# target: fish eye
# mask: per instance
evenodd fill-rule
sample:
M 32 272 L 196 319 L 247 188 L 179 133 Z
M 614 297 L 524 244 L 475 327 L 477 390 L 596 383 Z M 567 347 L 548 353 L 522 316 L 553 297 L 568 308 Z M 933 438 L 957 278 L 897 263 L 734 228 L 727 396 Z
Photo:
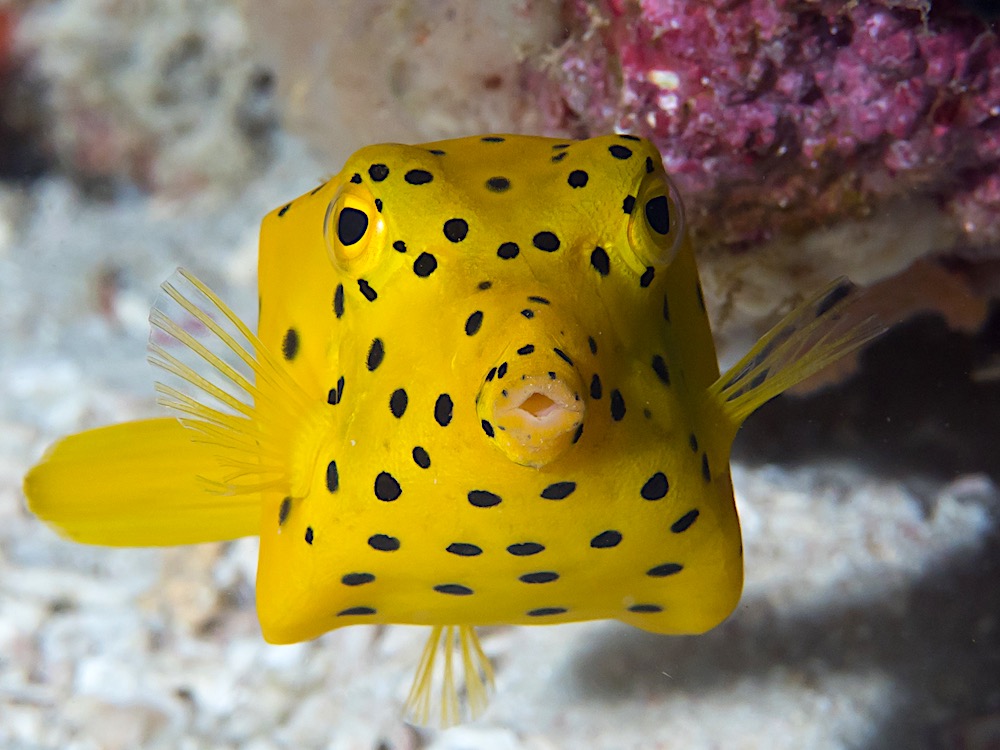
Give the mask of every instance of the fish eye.
M 358 272 L 365 259 L 372 257 L 373 239 L 383 231 L 383 224 L 374 199 L 365 187 L 352 183 L 342 187 L 328 206 L 324 221 L 324 233 L 328 254 L 333 265 L 343 271 Z
M 628 234 L 629 242 L 641 266 L 663 267 L 669 265 L 675 257 L 685 230 L 685 221 L 682 202 L 675 186 L 666 176 L 661 173 L 649 175 L 640 188 L 635 205 L 629 217 Z

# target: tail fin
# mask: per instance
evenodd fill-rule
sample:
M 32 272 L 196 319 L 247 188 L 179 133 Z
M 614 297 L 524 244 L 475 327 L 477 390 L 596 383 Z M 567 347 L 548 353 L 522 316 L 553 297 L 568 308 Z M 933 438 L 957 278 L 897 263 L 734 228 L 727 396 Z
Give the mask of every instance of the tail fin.
M 446 728 L 462 721 L 474 719 L 484 711 L 493 688 L 493 673 L 491 664 L 483 651 L 474 628 L 468 625 L 434 626 L 427 642 L 407 700 L 407 719 L 416 725 Z M 457 671 L 459 666 L 464 673 L 464 694 L 460 692 Z M 435 665 L 444 667 L 441 674 L 436 674 Z M 461 659 L 461 665 L 455 665 L 456 655 Z M 438 662 L 439 651 L 443 659 Z M 439 686 L 439 695 L 434 689 Z
M 126 423 L 92 430 L 65 438 L 53 446 L 39 464 L 32 468 L 23 483 L 30 511 L 77 542 L 115 546 L 162 546 L 231 539 L 260 533 L 260 497 L 256 494 L 221 495 L 212 491 L 206 480 L 221 479 L 221 470 L 214 449 L 193 440 L 198 435 L 170 417 Z
M 736 430 L 751 413 L 766 402 L 875 338 L 886 329 L 875 317 L 853 323 L 847 312 L 859 296 L 857 288 L 843 277 L 831 284 L 814 297 L 794 310 L 757 342 L 750 352 L 719 378 L 708 390 L 708 397 L 724 414 Z

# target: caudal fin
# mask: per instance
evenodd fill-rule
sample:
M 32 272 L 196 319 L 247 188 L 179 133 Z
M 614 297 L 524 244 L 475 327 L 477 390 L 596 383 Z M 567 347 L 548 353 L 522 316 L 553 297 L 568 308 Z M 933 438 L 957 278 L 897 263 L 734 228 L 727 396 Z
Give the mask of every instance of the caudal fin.
M 120 424 L 86 431 L 66 438 L 55 444 L 25 478 L 24 489 L 30 511 L 77 542 L 114 546 L 162 546 L 232 539 L 259 533 L 260 494 L 222 495 L 211 488 L 223 475 L 215 449 L 195 440 L 199 435 L 171 417 Z
M 853 322 L 848 313 L 859 294 L 857 288 L 844 277 L 831 284 L 814 297 L 795 309 L 758 341 L 751 351 L 725 373 L 709 388 L 708 397 L 723 412 L 735 431 L 749 415 L 771 399 L 867 343 L 885 330 L 885 326 L 873 317 Z

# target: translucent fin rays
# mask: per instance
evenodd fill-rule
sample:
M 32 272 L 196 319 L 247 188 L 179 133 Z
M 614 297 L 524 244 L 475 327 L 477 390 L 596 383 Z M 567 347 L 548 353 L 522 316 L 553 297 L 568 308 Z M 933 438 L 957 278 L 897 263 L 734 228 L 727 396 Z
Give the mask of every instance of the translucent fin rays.
M 752 413 L 766 402 L 881 334 L 886 327 L 874 317 L 853 323 L 847 312 L 859 295 L 854 284 L 840 277 L 815 296 L 792 311 L 773 328 L 738 362 L 709 388 L 708 398 L 716 402 L 736 429 Z
M 407 719 L 415 724 L 445 727 L 476 718 L 485 709 L 494 685 L 494 679 L 492 667 L 479 642 L 474 627 L 466 625 L 434 626 L 426 644 L 406 704 Z M 464 672 L 464 691 L 459 688 L 459 669 Z
M 149 362 L 163 370 L 168 376 L 155 384 L 160 404 L 181 414 L 183 424 L 202 433 L 202 440 L 219 448 L 218 461 L 230 471 L 215 483 L 217 491 L 230 494 L 254 492 L 272 488 L 287 491 L 291 486 L 289 450 L 314 411 L 306 395 L 285 369 L 238 317 L 204 284 L 182 268 L 161 285 L 162 293 L 150 313 Z

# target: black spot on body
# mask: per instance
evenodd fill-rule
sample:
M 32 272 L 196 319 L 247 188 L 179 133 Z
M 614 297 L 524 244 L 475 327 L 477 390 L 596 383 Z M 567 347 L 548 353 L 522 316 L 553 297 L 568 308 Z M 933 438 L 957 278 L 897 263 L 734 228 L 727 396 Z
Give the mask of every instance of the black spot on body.
M 338 405 L 343 399 L 343 394 L 345 381 L 342 375 L 338 380 L 337 385 L 329 390 L 327 400 L 330 405 Z
M 692 451 L 693 452 L 697 453 L 699 448 L 699 444 L 696 436 L 693 432 L 689 436 L 689 446 Z
M 356 184 L 361 184 L 362 180 L 362 176 L 358 173 L 354 173 L 351 178 L 349 182 Z
M 567 152 L 562 152 L 552 156 L 550 161 L 553 163 L 560 163 L 567 156 Z
M 438 149 L 430 149 L 429 152 L 430 153 L 437 156 L 441 156 L 445 155 L 446 152 L 442 150 Z
M 338 285 L 335 291 L 333 303 L 333 308 L 335 315 L 338 319 L 342 317 L 344 312 L 344 289 L 343 284 L 338 284 Z
M 681 564 L 673 563 L 664 563 L 647 570 L 646 575 L 653 577 L 664 577 L 676 574 L 683 570 L 683 566 Z
M 643 288 L 648 288 L 652 282 L 654 278 L 655 274 L 655 270 L 652 266 L 648 266 L 640 278 L 640 286 Z
M 498 367 L 492 367 L 488 372 L 485 378 L 486 382 L 491 382 L 497 374 Z
M 291 206 L 293 204 L 289 203 L 285 205 L 278 211 L 277 216 L 282 218 Z
M 703 479 L 707 483 L 711 483 L 712 476 L 709 461 L 706 453 L 702 453 L 702 459 L 701 468 Z
M 592 252 L 590 258 L 590 262 L 592 266 L 602 277 L 607 276 L 610 272 L 610 260 L 608 255 L 604 248 L 597 246 Z
M 653 231 L 661 235 L 669 234 L 670 226 L 669 205 L 666 196 L 661 195 L 650 199 L 645 205 L 645 214 L 647 222 Z
M 304 534 L 304 541 L 308 544 L 312 546 L 314 538 L 314 533 L 312 527 L 307 527 Z
M 478 290 L 484 291 L 490 289 L 492 286 L 492 282 L 488 281 L 481 281 L 477 286 Z
M 392 246 L 397 252 L 402 253 L 406 253 L 407 249 L 405 242 L 401 240 L 394 241 Z
M 337 491 L 339 487 L 339 473 L 336 461 L 330 461 L 327 466 L 325 483 L 328 491 L 332 493 Z
M 520 543 L 512 544 L 507 547 L 507 551 L 511 554 L 517 556 L 529 556 L 537 554 L 544 551 L 545 547 L 539 543 L 529 542 Z
M 438 264 L 436 258 L 431 254 L 423 251 L 414 262 L 413 267 L 413 271 L 418 277 L 425 278 L 431 275 L 436 269 Z
M 550 231 L 542 231 L 535 234 L 533 238 L 533 245 L 540 250 L 547 252 L 555 252 L 560 246 L 560 241 L 556 234 Z
M 471 505 L 484 508 L 496 506 L 502 502 L 502 498 L 497 494 L 484 490 L 473 490 L 468 493 L 467 498 Z
M 546 607 L 544 608 L 540 608 L 529 610 L 526 614 L 529 616 L 535 617 L 555 615 L 565 613 L 569 610 L 565 608 L 559 607 Z
M 285 523 L 290 513 L 292 502 L 290 497 L 285 497 L 282 501 L 279 508 L 278 522 L 280 527 Z
M 578 425 L 571 442 L 571 444 L 575 444 L 581 439 L 583 432 L 583 425 L 582 423 Z
M 440 584 L 433 586 L 434 590 L 440 593 L 451 595 L 457 595 L 461 596 L 474 594 L 471 588 L 458 584 Z
M 592 336 L 588 336 L 588 345 L 590 350 L 592 354 L 597 355 L 597 342 Z
M 611 412 L 613 421 L 621 421 L 624 417 L 626 413 L 626 406 L 622 395 L 618 389 L 611 390 L 610 398 Z
M 647 156 L 645 160 L 645 170 L 648 175 L 654 171 L 654 165 L 653 161 L 651 157 Z
M 367 215 L 362 211 L 352 207 L 343 207 L 338 216 L 337 227 L 337 239 L 345 246 L 351 246 L 361 240 L 367 230 L 369 222 Z
M 510 188 L 510 181 L 505 177 L 497 176 L 489 178 L 486 182 L 486 186 L 489 191 L 499 193 L 504 192 Z
M 533 318 L 535 314 L 531 309 L 524 309 L 520 312 L 522 316 L 529 320 Z
M 653 604 L 647 604 L 634 604 L 628 608 L 629 611 L 635 613 L 656 613 L 664 611 L 661 606 Z
M 341 578 L 341 582 L 345 585 L 350 586 L 356 586 L 365 584 L 375 581 L 375 576 L 370 573 L 350 573 L 345 575 Z
M 573 361 L 565 352 L 558 348 L 553 348 L 553 351 L 557 356 L 571 366 L 575 365 Z
M 492 425 L 489 421 L 485 420 L 481 420 L 481 425 L 483 430 L 488 437 L 493 438 L 495 433 Z
M 366 362 L 368 371 L 375 371 L 383 361 L 385 353 L 383 341 L 379 338 L 375 338 L 372 342 L 368 353 Z
M 535 348 L 533 344 L 527 344 L 518 349 L 517 352 L 518 354 L 523 356 L 525 355 L 529 355 L 534 352 Z
M 481 311 L 474 311 L 467 319 L 464 327 L 466 335 L 471 336 L 475 335 L 480 330 L 483 320 L 485 314 Z
M 575 189 L 585 187 L 589 180 L 589 176 L 587 172 L 582 170 L 574 170 L 569 175 L 567 181 L 570 186 Z
M 384 164 L 378 163 L 380 164 L 372 164 L 368 170 L 369 177 L 376 182 L 380 182 L 386 179 L 389 173 L 388 167 Z
M 401 497 L 402 491 L 400 484 L 392 475 L 384 471 L 378 474 L 374 483 L 374 493 L 378 499 L 387 502 L 391 502 Z
M 284 335 L 282 342 L 282 353 L 285 360 L 290 361 L 294 360 L 299 350 L 299 335 L 295 328 L 289 328 Z
M 666 476 L 663 472 L 655 472 L 645 483 L 642 488 L 640 493 L 643 498 L 650 501 L 662 499 L 667 494 L 669 487 L 669 483 Z
M 504 137 L 496 136 L 483 136 L 480 140 L 485 143 L 501 143 L 505 141 Z
M 364 297 L 369 301 L 374 301 L 377 297 L 377 293 L 370 285 L 367 281 L 363 279 L 358 280 L 359 289 Z
M 414 461 L 421 469 L 428 469 L 431 463 L 429 455 L 425 449 L 420 446 L 415 446 L 412 451 L 412 457 Z
M 499 246 L 497 253 L 498 257 L 505 259 L 514 259 L 519 253 L 519 246 L 513 242 L 505 242 Z
M 337 613 L 337 616 L 353 616 L 372 615 L 376 614 L 376 610 L 374 608 L 365 606 L 358 606 L 345 609 Z
M 376 197 L 374 201 L 376 209 L 380 213 L 381 213 L 383 208 L 383 203 L 381 199 L 377 198 Z
M 687 530 L 695 521 L 699 515 L 699 511 L 697 509 L 693 509 L 685 514 L 670 526 L 672 533 L 681 533 Z
M 375 534 L 368 538 L 368 545 L 374 549 L 380 551 L 397 551 L 400 547 L 400 542 L 398 538 L 384 534 Z
M 404 176 L 404 180 L 411 185 L 421 185 L 429 183 L 433 180 L 433 175 L 428 171 L 420 169 L 411 169 Z
M 398 388 L 392 394 L 389 403 L 391 412 L 397 419 L 402 417 L 407 409 L 408 401 L 408 396 L 404 388 Z
M 533 295 L 528 297 L 529 301 L 544 305 L 550 305 L 551 303 L 549 299 L 539 296 Z
M 624 160 L 630 158 L 633 152 L 628 148 L 617 144 L 609 147 L 609 151 L 612 156 L 617 159 Z
M 635 141 L 636 142 L 641 141 L 641 138 L 637 136 L 629 134 L 618 134 L 618 137 L 625 140 Z
M 474 544 L 457 542 L 449 545 L 446 549 L 447 552 L 459 556 L 469 557 L 481 555 L 483 551 L 479 546 Z
M 592 399 L 600 399 L 602 396 L 602 384 L 599 376 L 596 372 L 592 378 L 590 386 L 590 395 Z
M 620 532 L 613 530 L 607 530 L 592 538 L 590 542 L 590 547 L 599 549 L 606 548 L 611 548 L 616 546 L 622 541 L 622 536 Z
M 670 386 L 670 378 L 667 366 L 662 356 L 658 354 L 653 356 L 651 364 L 654 371 L 659 379 L 666 385 Z
M 556 580 L 560 577 L 557 573 L 550 571 L 540 571 L 524 574 L 519 576 L 519 580 L 525 583 L 535 584 L 540 583 L 548 583 Z
M 544 489 L 541 493 L 542 499 L 555 500 L 560 500 L 564 499 L 574 492 L 576 488 L 576 483 L 571 481 L 564 481 L 551 484 Z
M 665 294 L 663 300 L 662 315 L 664 320 L 668 323 L 670 322 L 670 314 L 668 298 Z
M 628 195 L 623 201 L 623 212 L 626 214 L 631 214 L 634 208 L 636 198 L 632 195 Z
M 500 380 L 504 378 L 508 370 L 508 362 L 503 362 L 497 369 L 497 376 Z
M 453 402 L 449 394 L 440 394 L 436 400 L 434 410 L 434 417 L 436 422 L 443 427 L 448 425 L 452 421 L 453 407 Z
M 466 238 L 469 229 L 468 224 L 464 219 L 458 218 L 452 218 L 445 222 L 443 226 L 443 231 L 446 238 L 453 243 L 457 243 L 462 241 Z

